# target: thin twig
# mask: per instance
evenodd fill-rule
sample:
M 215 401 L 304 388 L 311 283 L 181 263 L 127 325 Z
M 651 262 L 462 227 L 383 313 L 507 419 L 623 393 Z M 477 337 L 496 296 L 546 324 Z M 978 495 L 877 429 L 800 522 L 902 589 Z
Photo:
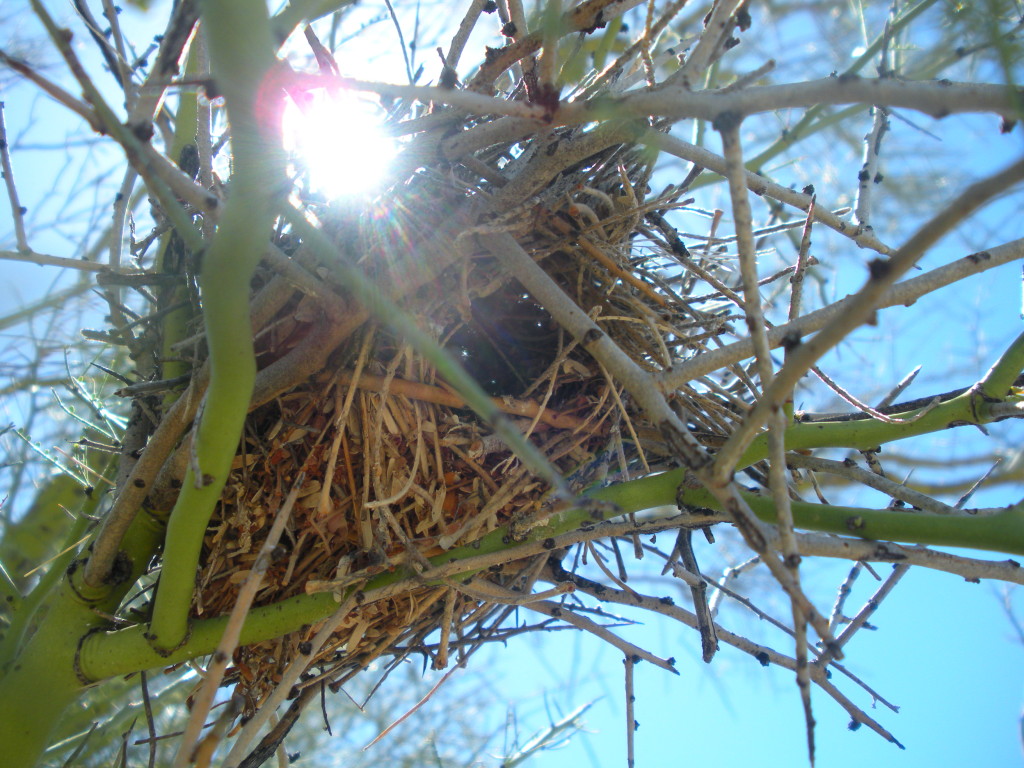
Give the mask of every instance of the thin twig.
M 634 669 L 637 658 L 627 654 L 624 658 L 625 684 L 625 711 L 627 755 L 627 767 L 632 768 L 635 764 L 635 735 L 638 725 L 635 719 L 634 708 L 635 701 L 634 682 Z
M 456 33 L 453 37 L 443 63 L 457 73 L 458 65 L 467 42 L 482 12 L 487 0 L 472 0 L 470 6 L 462 20 Z
M 125 41 L 120 25 L 119 17 L 120 9 L 114 6 L 113 0 L 103 0 L 103 12 L 109 27 L 116 55 L 117 70 L 121 85 L 125 93 L 125 103 L 129 113 L 137 97 L 136 87 L 132 79 Z
M 327 618 L 310 643 L 310 653 L 297 656 L 281 674 L 281 678 L 274 690 L 237 736 L 233 745 L 223 763 L 226 768 L 236 768 L 251 743 L 262 730 L 266 723 L 279 706 L 286 700 L 292 688 L 308 665 L 310 660 L 316 656 L 357 604 L 358 589 L 353 588 L 335 612 Z
M 954 506 L 958 510 L 962 510 L 967 502 L 984 482 L 992 475 L 1002 462 L 1003 458 L 999 457 L 979 479 L 958 499 Z M 1024 412 L 1020 415 L 1024 416 Z M 1014 404 L 1019 406 L 1019 403 Z
M 802 597 L 799 571 L 800 559 L 793 529 L 793 519 L 785 463 L 785 433 L 788 418 L 778 401 L 768 421 L 769 486 L 775 506 L 778 522 L 777 531 L 781 542 L 782 564 L 789 572 L 792 584 L 786 590 L 791 598 L 795 640 L 796 677 L 804 712 L 809 756 L 812 766 L 815 758 L 814 725 L 808 667 L 807 621 L 799 597 Z M 752 217 L 744 176 L 745 169 L 739 133 L 742 122 L 738 116 L 726 113 L 719 116 L 714 125 L 721 135 L 736 232 L 740 268 L 744 292 L 744 309 L 755 352 L 755 358 L 763 391 L 771 385 L 774 375 L 758 283 L 757 266 L 752 229 Z M 736 465 L 729 461 L 730 457 L 719 454 L 712 470 L 713 477 L 720 483 L 732 477 Z M 774 553 L 764 553 L 766 562 L 775 574 Z M 822 638 L 828 647 L 833 647 L 827 640 L 830 629 L 825 623 L 826 633 Z M 742 525 L 740 529 L 748 543 L 752 540 Z
M 815 365 L 810 369 L 822 382 L 842 399 L 859 410 L 873 418 L 886 423 L 895 424 L 909 424 L 922 418 L 941 403 L 940 399 L 935 399 L 926 405 L 912 416 L 903 418 L 892 417 L 858 399 L 842 387 L 824 372 L 819 366 Z
M 923 367 L 918 365 L 893 388 L 876 406 L 876 410 L 881 410 L 891 405 L 913 382 Z
M 753 86 L 732 91 L 704 89 L 697 90 L 671 85 L 660 85 L 653 89 L 638 89 L 616 97 L 593 99 L 587 103 L 563 105 L 556 116 L 557 121 L 566 125 L 592 121 L 607 113 L 610 106 L 614 106 L 618 118 L 659 116 L 673 121 L 689 119 L 714 120 L 719 113 L 732 112 L 745 116 L 788 109 L 805 109 L 812 105 L 859 105 L 872 104 L 915 111 L 935 117 L 967 113 L 991 113 L 1012 121 L 1016 117 L 1015 95 L 1001 85 L 939 81 L 911 81 L 892 78 L 828 77 L 824 79 L 774 85 Z
M 796 535 L 801 555 L 846 559 L 870 562 L 904 563 L 950 573 L 972 582 L 989 579 L 1024 585 L 1024 568 L 1019 561 L 1011 559 L 995 561 L 964 557 L 919 546 L 907 546 L 886 542 L 876 542 L 824 534 L 805 533 Z
M 710 582 L 714 587 L 714 591 L 709 602 L 709 606 L 713 617 L 717 616 L 722 597 L 727 593 L 725 589 L 730 581 L 739 578 L 743 573 L 756 567 L 760 562 L 760 557 L 756 555 L 746 560 L 738 565 L 729 567 L 724 570 L 721 579 L 717 582 Z
M 4 102 L 0 101 L 0 166 L 8 195 L 14 227 L 16 242 L 19 252 L 27 253 L 31 251 L 27 238 L 24 221 L 25 208 L 21 205 L 17 191 L 4 117 Z
M 140 671 L 140 686 L 142 694 L 144 710 L 146 719 L 149 736 L 149 753 L 148 768 L 154 768 L 156 763 L 157 747 L 157 737 L 148 687 L 148 677 L 146 671 Z
M 744 170 L 744 177 L 747 187 L 756 194 L 769 197 L 808 213 L 813 213 L 814 220 L 847 237 L 860 246 L 884 254 L 890 253 L 892 249 L 881 241 L 871 231 L 864 231 L 844 221 L 837 215 L 828 209 L 816 204 L 812 206 L 813 193 L 796 191 L 775 183 L 750 171 Z M 652 132 L 643 134 L 640 141 L 725 176 L 727 172 L 725 159 L 714 153 L 668 134 Z
M 535 602 L 563 595 L 572 592 L 572 585 L 562 584 L 558 585 L 553 589 L 537 593 L 527 593 L 506 589 L 492 582 L 483 579 L 479 579 L 465 584 L 453 579 L 445 579 L 444 583 L 457 591 L 478 602 L 508 605 L 529 605 Z
M 625 592 L 592 582 L 588 584 L 586 579 L 572 578 L 577 591 L 585 593 L 600 601 L 641 608 L 664 615 L 692 628 L 696 628 L 697 620 L 693 613 L 671 602 L 650 596 L 632 596 Z M 892 734 L 846 697 L 828 680 L 825 670 L 815 665 L 809 665 L 809 673 L 813 681 L 841 705 L 856 722 L 865 724 L 888 741 L 899 744 Z M 716 632 L 722 641 L 753 657 L 764 666 L 773 664 L 795 672 L 797 664 L 795 660 L 768 647 L 759 645 L 716 624 Z
M 1024 239 L 1019 239 L 976 253 L 972 253 L 943 266 L 897 284 L 884 291 L 875 304 L 876 310 L 896 306 L 908 306 L 923 296 L 955 283 L 965 278 L 1017 260 L 1024 259 Z M 709 350 L 688 360 L 674 362 L 671 369 L 654 375 L 657 385 L 669 391 L 729 365 L 753 356 L 753 343 L 748 337 L 716 349 Z M 769 341 L 773 348 L 779 347 L 788 339 L 794 339 L 819 330 L 844 315 L 853 306 L 854 297 L 850 296 L 818 310 L 806 314 L 797 320 L 774 327 L 768 333 Z
M 689 529 L 681 529 L 677 537 L 676 545 L 680 558 L 682 566 L 696 577 L 698 583 L 689 585 L 695 613 L 698 619 L 698 629 L 701 638 L 702 658 L 705 663 L 710 663 L 718 649 L 718 641 L 715 631 L 714 617 L 707 598 L 707 584 L 701 572 L 693 550 L 692 543 L 693 531 Z
M 56 266 L 86 272 L 111 272 L 109 265 L 103 263 L 37 253 L 31 251 L 19 252 L 3 250 L 0 254 L 0 259 L 10 261 L 33 263 L 43 266 Z M 114 274 L 126 274 L 119 272 L 114 272 Z
M 461 667 L 455 666 L 443 675 L 439 681 L 411 708 L 404 714 L 392 723 L 361 749 L 365 751 L 369 749 L 386 736 L 394 729 L 420 709 L 449 678 Z
M 0 61 L 31 82 L 52 98 L 86 121 L 96 133 L 103 133 L 102 121 L 87 105 L 41 75 L 26 63 L 0 50 Z
M 659 667 L 675 674 L 679 674 L 672 661 L 663 659 L 619 637 L 601 625 L 573 611 L 566 606 L 546 601 L 528 603 L 527 608 L 570 624 L 578 629 L 589 632 L 611 644 L 628 656 L 634 656 L 650 662 Z
M 406 99 L 417 99 L 425 103 L 446 103 L 458 108 L 478 113 L 515 116 L 537 121 L 542 120 L 546 114 L 544 108 L 521 102 L 495 98 L 467 90 L 455 90 L 437 86 L 405 85 L 362 80 L 323 74 L 312 74 L 295 72 L 288 76 L 289 87 L 301 90 L 336 89 L 353 90 Z
M 863 164 L 858 174 L 858 193 L 854 208 L 856 221 L 862 229 L 871 229 L 870 220 L 872 191 L 876 184 L 880 183 L 882 178 L 878 170 L 878 161 L 882 139 L 888 127 L 888 110 L 883 107 L 872 107 L 873 118 L 872 127 L 864 138 L 865 148 Z
M 219 644 L 208 667 L 202 685 L 194 698 L 189 720 L 184 730 L 174 762 L 174 768 L 185 768 L 193 759 L 193 754 L 201 731 L 212 706 L 218 689 L 238 642 L 248 612 L 263 583 L 264 576 L 274 559 L 274 551 L 305 481 L 305 474 L 301 471 L 295 478 L 292 488 L 283 504 L 275 514 L 273 523 L 249 572 L 239 591 Z
M 406 45 L 400 23 L 390 0 L 385 0 L 385 4 L 397 33 L 400 48 L 402 52 L 406 70 L 407 78 L 410 85 L 414 83 L 414 75 L 408 53 L 408 46 Z
M 678 84 L 685 90 L 699 90 L 705 85 L 703 81 L 710 66 L 722 53 L 726 42 L 732 33 L 736 21 L 732 17 L 742 0 L 718 0 L 712 7 L 700 36 L 683 65 L 669 79 L 669 83 Z
M 793 453 L 786 456 L 786 462 L 791 466 L 818 472 L 827 472 L 873 488 L 923 511 L 939 514 L 957 514 L 957 510 L 924 494 L 909 488 L 902 484 L 863 469 L 848 461 L 841 462 Z
M 810 199 L 799 245 L 797 261 L 793 274 L 790 278 L 791 291 L 788 320 L 793 321 L 799 317 L 802 303 L 804 279 L 810 256 L 811 236 L 816 205 L 816 195 L 812 194 Z
M 971 185 L 955 200 L 915 232 L 911 238 L 888 259 L 872 261 L 869 277 L 863 288 L 851 297 L 845 311 L 840 315 L 831 319 L 821 331 L 794 350 L 763 395 L 719 452 L 715 462 L 722 466 L 730 466 L 746 449 L 760 428 L 791 393 L 799 380 L 822 356 L 848 336 L 857 327 L 868 320 L 878 307 L 885 293 L 901 275 L 911 268 L 927 250 L 945 234 L 993 197 L 1024 179 L 1024 160 L 1019 160 L 997 174 Z
M 910 566 L 904 563 L 900 563 L 895 565 L 891 574 L 886 580 L 866 602 L 862 609 L 858 613 L 847 625 L 841 634 L 836 638 L 836 644 L 841 647 L 846 645 L 852 638 L 854 634 L 866 625 L 867 621 L 874 613 L 880 605 L 882 601 L 909 570 Z M 824 653 L 816 660 L 815 664 L 824 665 L 831 661 L 831 649 L 826 649 Z

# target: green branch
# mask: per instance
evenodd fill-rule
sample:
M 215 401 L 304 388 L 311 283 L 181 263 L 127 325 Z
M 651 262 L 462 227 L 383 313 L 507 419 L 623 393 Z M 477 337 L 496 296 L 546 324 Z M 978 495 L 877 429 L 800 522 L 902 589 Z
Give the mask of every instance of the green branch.
M 836 506 L 793 501 L 792 506 L 794 526 L 799 529 L 853 536 L 869 540 L 905 542 L 916 544 L 962 547 L 1024 556 L 1024 505 L 1019 504 L 990 515 L 945 515 L 906 511 Z M 626 512 L 637 512 L 659 506 L 674 505 L 679 501 L 689 506 L 720 511 L 721 505 L 704 488 L 678 490 L 685 476 L 681 469 L 609 487 L 593 493 L 593 497 L 613 503 Z M 744 498 L 758 517 L 766 522 L 776 523 L 775 506 L 770 498 L 744 492 Z M 558 529 L 585 524 L 591 517 L 574 510 L 557 521 Z
M 975 389 L 984 400 L 1001 400 L 1007 397 L 1012 387 L 1024 368 L 1024 333 L 1021 333 L 986 374 L 982 378 Z
M 75 672 L 74 656 L 77 638 L 101 621 L 93 611 L 93 605 L 79 599 L 65 579 L 47 612 L 45 619 L 22 652 L 0 681 L 0 738 L 3 744 L 4 765 L 20 768 L 34 765 L 49 741 L 49 737 L 64 710 L 80 693 L 82 685 Z
M 1019 505 L 990 516 L 945 516 L 850 507 L 835 507 L 794 501 L 792 509 L 795 527 L 879 540 L 968 547 L 1024 555 L 1024 506 Z M 99 680 L 156 666 L 176 663 L 213 652 L 224 630 L 228 617 L 194 621 L 189 642 L 164 657 L 148 646 L 142 626 L 86 637 L 81 646 L 80 663 L 83 674 L 92 679 Z M 686 489 L 678 496 L 682 471 L 673 471 L 594 491 L 591 498 L 616 505 L 567 510 L 545 526 L 534 529 L 525 542 L 536 542 L 600 522 L 594 515 L 603 508 L 606 518 L 682 502 L 690 506 L 715 509 L 720 505 L 705 489 Z M 293 597 L 250 611 L 238 641 L 243 645 L 272 639 L 325 619 L 337 609 L 337 601 L 331 592 Z M 471 545 L 456 548 L 429 560 L 433 565 L 440 566 L 512 549 L 524 543 L 511 541 L 505 529 L 497 529 Z M 404 567 L 368 580 L 361 590 L 367 594 L 416 576 Z M 756 515 L 767 522 L 775 522 L 775 508 L 770 498 L 743 494 Z M 468 565 L 461 576 L 479 569 L 477 565 Z
M 800 529 L 833 533 L 873 540 L 962 547 L 1024 555 L 1024 503 L 990 515 L 941 515 L 907 511 L 868 509 L 793 502 L 794 526 Z M 870 418 L 793 424 L 786 432 L 786 449 L 828 447 L 871 448 L 907 437 L 941 430 L 956 425 L 979 424 L 987 422 L 987 399 L 979 405 L 979 392 L 988 388 L 1006 393 L 1024 363 L 1024 334 L 1016 339 L 975 387 L 933 408 L 914 420 L 925 408 L 892 415 L 903 422 L 889 423 Z M 685 470 L 679 469 L 595 490 L 587 497 L 605 504 L 569 508 L 552 518 L 547 524 L 532 530 L 525 541 L 534 542 L 561 535 L 612 517 L 675 504 L 720 510 L 720 505 L 706 489 L 685 487 Z M 195 621 L 189 641 L 167 656 L 158 655 L 146 642 L 144 626 L 87 637 L 82 644 L 81 669 L 92 680 L 185 660 L 213 652 L 227 621 L 226 617 Z M 270 639 L 326 618 L 338 607 L 333 595 L 324 593 L 294 597 L 250 611 L 239 641 L 244 644 Z M 513 549 L 523 542 L 513 541 L 501 527 L 471 545 L 455 548 L 430 560 L 437 566 Z M 772 499 L 753 494 L 743 494 L 756 516 L 769 523 L 777 521 Z M 362 588 L 367 593 L 414 576 L 402 567 L 369 580 Z M 762 436 L 751 445 L 738 469 L 767 458 L 767 442 Z M 467 565 L 466 573 L 476 569 Z
M 930 408 L 926 407 L 900 413 L 888 414 L 894 421 L 882 421 L 869 417 L 830 421 L 802 421 L 788 427 L 785 434 L 785 446 L 788 451 L 828 447 L 868 450 L 902 439 L 932 433 L 967 424 L 983 424 L 987 421 L 977 409 L 973 389 Z M 767 433 L 762 433 L 755 439 L 737 464 L 737 471 L 767 458 Z
M 74 558 L 100 494 L 96 494 L 78 512 L 64 539 L 64 545 L 48 565 L 47 569 L 30 593 L 24 599 L 20 599 L 10 603 L 9 625 L 5 628 L 0 644 L 0 676 L 5 671 L 23 646 L 40 608 L 51 596 L 64 577 L 67 568 Z M 64 480 L 77 486 L 77 482 L 64 475 L 51 479 L 40 495 L 50 495 L 46 492 L 55 486 L 64 485 Z M 76 506 L 72 503 L 62 506 L 54 504 L 52 508 L 63 515 Z M 31 509 L 24 519 L 31 519 Z
M 277 127 L 266 116 L 273 112 L 280 93 L 276 85 L 274 45 L 265 5 L 237 0 L 209 0 L 202 5 L 203 30 L 208 37 L 214 78 L 226 101 L 232 136 L 233 170 L 227 204 L 209 248 L 204 255 L 199 280 L 209 356 L 210 382 L 193 439 L 191 462 L 182 489 L 169 520 L 161 579 L 156 595 L 149 639 L 163 653 L 180 645 L 188 633 L 188 621 L 200 551 L 207 526 L 230 471 L 250 401 L 256 370 L 249 316 L 250 279 L 272 231 L 274 197 L 285 177 Z
M 93 589 L 84 582 L 83 560 L 75 561 L 66 571 L 58 565 L 52 575 L 39 584 L 29 600 L 40 594 L 45 594 L 41 606 L 25 611 L 24 620 L 39 619 L 33 635 L 19 635 L 20 644 L 0 678 L 0 742 L 3 746 L 3 765 L 20 768 L 34 765 L 48 744 L 64 711 L 81 693 L 84 683 L 78 664 L 78 642 L 93 631 L 110 628 L 109 616 L 116 612 L 127 590 L 139 579 L 162 538 L 163 527 L 149 515 L 138 515 L 124 538 L 115 581 Z M 58 576 L 63 576 L 53 590 L 49 586 Z
M 157 311 L 167 311 L 161 323 L 161 360 L 160 379 L 168 380 L 191 373 L 191 364 L 176 352 L 176 345 L 188 336 L 190 323 L 193 319 L 193 308 L 190 304 L 190 292 L 185 280 L 187 272 L 185 262 L 190 253 L 176 230 L 172 229 L 162 237 L 156 265 L 161 273 L 176 275 L 182 279 L 159 293 Z M 169 154 L 187 174 L 183 158 L 188 148 L 196 148 L 199 114 L 199 92 L 183 91 L 179 96 L 174 135 Z M 201 77 L 200 58 L 194 44 L 188 53 L 185 70 L 185 77 Z M 169 408 L 180 393 L 172 390 L 163 397 L 164 408 Z

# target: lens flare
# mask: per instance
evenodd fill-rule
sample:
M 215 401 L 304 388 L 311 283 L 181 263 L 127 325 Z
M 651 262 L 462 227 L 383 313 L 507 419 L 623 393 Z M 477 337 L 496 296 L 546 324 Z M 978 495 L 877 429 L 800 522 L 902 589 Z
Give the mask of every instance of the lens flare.
M 309 191 L 320 193 L 331 199 L 371 192 L 380 186 L 396 151 L 394 140 L 383 132 L 381 121 L 382 112 L 379 106 L 350 92 L 321 89 L 304 94 L 299 104 L 289 99 L 283 116 L 284 147 L 293 155 L 296 164 L 307 173 Z

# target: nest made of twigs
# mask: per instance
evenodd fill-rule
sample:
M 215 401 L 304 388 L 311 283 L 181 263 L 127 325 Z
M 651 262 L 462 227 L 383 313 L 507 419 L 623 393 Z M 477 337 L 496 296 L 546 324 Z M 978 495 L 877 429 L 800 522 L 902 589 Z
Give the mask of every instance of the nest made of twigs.
M 348 583 L 473 542 L 494 529 L 542 512 L 549 487 L 534 477 L 446 383 L 424 357 L 380 324 L 365 322 L 339 344 L 320 373 L 255 410 L 248 419 L 241 449 L 205 542 L 195 612 L 206 617 L 229 612 L 286 492 L 299 480 L 303 483 L 275 562 L 266 575 L 256 603 L 267 604 L 330 584 Z M 651 467 L 666 459 L 659 439 L 616 383 L 515 280 L 483 253 L 475 253 L 437 274 L 425 287 L 405 299 L 404 307 L 464 366 L 576 490 Z M 644 202 L 647 167 L 624 148 L 579 165 L 568 193 L 541 206 L 523 207 L 516 219 L 501 223 L 562 288 L 636 362 L 649 370 L 663 365 L 723 330 L 725 319 L 718 312 L 696 309 L 658 278 L 659 261 L 672 257 L 647 228 L 645 216 L 677 205 L 673 196 Z M 415 647 L 444 666 L 448 631 L 453 625 L 464 648 L 473 642 L 498 606 L 436 586 L 422 586 L 383 601 L 357 606 L 310 664 L 336 683 L 379 656 Z M 316 630 L 308 630 L 238 650 L 234 674 L 252 707 L 257 706 Z M 280 306 L 256 341 L 261 366 L 280 359 L 325 320 L 297 295 Z M 450 185 L 440 195 L 460 196 L 459 185 L 428 175 L 391 192 L 388 205 L 424 228 L 437 213 L 438 185 Z M 360 219 L 361 240 L 382 241 L 380 202 Z M 426 639 L 443 627 L 444 649 Z M 366 270 L 387 274 L 364 257 Z M 707 433 L 717 432 L 713 423 L 700 425 Z

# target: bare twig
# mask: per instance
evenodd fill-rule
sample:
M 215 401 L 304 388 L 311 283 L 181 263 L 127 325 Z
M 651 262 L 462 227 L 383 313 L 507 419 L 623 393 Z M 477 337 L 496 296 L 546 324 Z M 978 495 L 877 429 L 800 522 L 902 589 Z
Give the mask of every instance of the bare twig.
M 384 738 L 395 728 L 411 716 L 423 706 L 440 688 L 446 682 L 447 682 L 460 666 L 455 666 L 443 675 L 439 681 L 411 708 L 404 714 L 393 722 L 373 739 L 363 747 L 363 751 L 367 750 Z
M 691 118 L 714 120 L 720 113 L 731 112 L 743 116 L 794 108 L 806 108 L 812 105 L 868 104 L 913 110 L 936 117 L 957 113 L 992 113 L 1012 121 L 1016 114 L 1015 97 L 1003 86 L 991 84 L 955 83 L 948 81 L 908 81 L 889 78 L 864 78 L 854 75 L 778 85 L 752 86 L 732 91 L 696 90 L 669 85 L 627 93 L 621 96 L 593 99 L 593 103 L 563 105 L 557 120 L 567 123 L 583 122 L 614 107 L 618 117 L 661 116 L 675 121 Z
M 283 504 L 276 513 L 270 530 L 239 592 L 220 641 L 199 691 L 194 697 L 192 709 L 174 761 L 174 768 L 184 768 L 193 761 L 193 755 L 198 739 L 219 687 L 238 642 L 245 619 L 252 604 L 263 583 L 264 575 L 274 559 L 274 552 L 305 480 L 305 474 L 300 472 Z
M 352 589 L 336 611 L 326 620 L 310 642 L 310 654 L 301 654 L 291 662 L 281 674 L 281 678 L 273 692 L 238 734 L 232 747 L 224 761 L 223 765 L 236 767 L 248 749 L 249 745 L 260 732 L 276 710 L 287 698 L 293 686 L 305 670 L 311 658 L 315 657 L 357 604 L 358 590 Z
M 140 686 L 143 699 L 143 703 L 149 736 L 149 753 L 148 768 L 154 768 L 156 760 L 157 750 L 157 737 L 148 685 L 147 673 L 143 670 L 140 674 Z
M 1024 239 L 1013 241 L 965 256 L 953 262 L 897 284 L 884 291 L 874 305 L 878 309 L 911 304 L 921 297 L 959 281 L 970 275 L 977 274 L 1012 261 L 1024 259 Z M 658 385 L 669 390 L 731 364 L 753 356 L 753 342 L 748 338 L 706 352 L 688 360 L 675 362 L 671 369 L 655 375 Z M 817 331 L 844 315 L 853 305 L 854 297 L 850 296 L 818 310 L 806 314 L 797 320 L 772 328 L 767 335 L 773 348 L 781 346 L 784 341 Z
M 815 195 L 796 191 L 775 183 L 751 171 L 744 170 L 743 174 L 747 187 L 756 194 L 770 197 L 814 216 L 814 220 L 849 238 L 858 245 L 883 254 L 889 254 L 892 250 L 871 232 L 863 230 L 844 221 L 837 215 L 815 203 Z M 686 142 L 674 136 L 651 131 L 643 135 L 642 141 L 667 152 L 725 176 L 727 172 L 725 159 L 703 148 Z
M 894 566 L 892 573 L 865 604 L 861 610 L 847 625 L 843 631 L 836 639 L 836 644 L 841 647 L 845 646 L 852 638 L 855 633 L 865 626 L 868 620 L 880 605 L 882 600 L 887 596 L 911 567 L 903 562 Z M 826 649 L 820 657 L 814 663 L 823 666 L 831 661 L 831 649 Z
M 95 113 L 87 105 L 41 75 L 26 63 L 0 50 L 0 61 L 31 82 L 52 98 L 86 121 L 93 130 L 98 133 L 104 133 L 101 121 Z
M 635 764 L 635 735 L 637 727 L 634 712 L 635 695 L 634 684 L 634 669 L 636 660 L 634 656 L 626 655 L 623 660 L 625 673 L 625 710 L 627 757 L 627 767 L 632 768 Z
M 462 53 L 469 38 L 483 10 L 486 0 L 473 0 L 450 44 L 448 51 L 444 59 L 444 64 L 456 73 Z
M 0 259 L 10 261 L 17 261 L 37 264 L 41 266 L 56 266 L 86 272 L 105 272 L 110 271 L 109 266 L 103 263 L 37 253 L 30 251 L 23 252 L 7 251 L 0 251 Z
M 14 226 L 16 242 L 19 252 L 28 253 L 32 250 L 29 246 L 25 229 L 24 216 L 26 211 L 20 202 L 16 187 L 13 166 L 11 162 L 10 151 L 4 115 L 4 102 L 0 101 L 0 166 L 8 196 Z
M 861 401 L 842 387 L 824 372 L 819 366 L 815 365 L 810 370 L 828 387 L 845 401 L 859 410 L 873 418 L 886 423 L 895 424 L 909 424 L 922 418 L 939 405 L 941 401 L 937 398 L 923 407 L 912 416 L 903 418 L 892 417 L 875 408 Z
M 939 514 L 958 514 L 955 509 L 932 498 L 873 472 L 866 471 L 849 461 L 841 462 L 803 455 L 796 453 L 789 453 L 785 461 L 791 466 L 818 472 L 826 472 L 850 479 L 856 482 L 873 488 L 923 511 Z
M 835 631 L 839 625 L 848 621 L 843 612 L 845 604 L 852 590 L 854 583 L 864 568 L 863 562 L 856 562 L 852 567 L 838 589 L 837 594 L 829 620 L 830 626 Z
M 740 0 L 718 0 L 713 6 L 698 40 L 686 60 L 677 72 L 672 75 L 669 82 L 678 84 L 685 90 L 697 90 L 703 87 L 705 77 L 710 66 L 722 53 L 735 25 L 734 13 L 741 4 Z
M 516 62 L 539 50 L 543 41 L 543 35 L 538 31 L 534 31 L 518 39 L 513 43 L 502 48 L 482 66 L 468 84 L 469 89 L 479 92 L 490 92 L 496 79 Z M 559 27 L 565 34 L 591 28 L 601 21 L 606 22 L 641 4 L 644 0 L 586 0 L 565 13 L 560 20 Z
M 865 148 L 863 164 L 858 174 L 858 192 L 856 202 L 854 207 L 856 220 L 862 229 L 870 229 L 871 199 L 871 193 L 875 185 L 881 182 L 882 178 L 878 170 L 878 163 L 882 139 L 888 127 L 888 111 L 882 107 L 874 107 L 872 126 L 869 132 L 864 137 Z
M 1024 567 L 1016 560 L 991 561 L 955 555 L 918 546 L 906 546 L 892 543 L 868 541 L 822 534 L 797 534 L 797 539 L 801 554 L 808 556 L 830 557 L 871 562 L 903 563 L 951 573 L 969 581 L 989 579 L 1024 585 Z
M 800 317 L 803 292 L 803 287 L 806 270 L 809 264 L 810 255 L 811 235 L 816 205 L 816 196 L 812 194 L 808 207 L 798 251 L 797 261 L 793 274 L 790 279 L 791 291 L 788 320 L 792 321 Z
M 672 603 L 652 596 L 637 596 L 602 585 L 587 584 L 585 580 L 573 579 L 578 591 L 588 594 L 601 601 L 637 607 L 664 615 L 692 628 L 696 628 L 697 620 L 693 613 Z M 814 665 L 808 665 L 809 673 L 814 682 L 840 704 L 856 722 L 865 724 L 888 741 L 899 744 L 892 734 L 846 697 L 828 679 L 823 668 Z M 795 660 L 768 647 L 761 646 L 716 624 L 717 635 L 722 641 L 755 658 L 763 665 L 774 664 L 795 672 L 797 665 Z
M 701 572 L 693 551 L 692 542 L 693 531 L 689 529 L 681 529 L 677 537 L 676 547 L 683 567 L 695 576 L 697 583 L 690 585 L 691 596 L 694 604 L 694 611 L 698 619 L 698 630 L 701 636 L 702 658 L 705 663 L 710 663 L 718 649 L 718 641 L 715 631 L 714 616 L 707 598 L 707 584 Z
M 757 265 L 752 229 L 752 218 L 744 176 L 745 171 L 739 135 L 741 121 L 737 115 L 722 113 L 714 123 L 721 136 L 737 237 L 739 262 L 744 292 L 744 308 L 749 332 L 754 345 L 756 363 L 763 391 L 773 383 L 774 375 L 758 283 Z M 781 543 L 782 563 L 790 572 L 792 588 L 787 590 L 791 596 L 796 646 L 795 652 L 797 680 L 804 711 L 810 762 L 814 764 L 814 720 L 811 707 L 806 625 L 803 610 L 797 597 L 801 590 L 799 572 L 800 558 L 793 530 L 793 520 L 786 474 L 784 436 L 788 422 L 781 400 L 774 404 L 768 421 L 769 471 L 769 485 L 778 518 L 778 532 Z M 730 462 L 733 456 L 722 451 L 716 458 L 711 474 L 718 483 L 728 482 L 735 470 L 735 464 Z M 767 563 L 771 566 L 775 555 L 768 555 Z M 745 528 L 741 525 L 740 530 L 750 542 Z
M 872 262 L 869 279 L 861 290 L 854 295 L 842 315 L 834 318 L 818 333 L 795 349 L 764 394 L 719 452 L 716 461 L 725 466 L 739 457 L 753 439 L 757 431 L 791 393 L 797 382 L 818 359 L 845 338 L 854 329 L 868 320 L 879 305 L 885 293 L 901 275 L 911 268 L 924 253 L 946 233 L 993 197 L 1024 179 L 1024 160 L 1019 160 L 999 173 L 972 185 L 942 211 L 923 226 L 886 261 L 878 260 Z
M 509 605 L 522 605 L 527 606 L 535 602 L 563 595 L 572 591 L 571 585 L 558 585 L 553 589 L 537 593 L 526 593 L 505 589 L 494 583 L 486 580 L 479 579 L 469 583 L 463 583 L 450 579 L 445 579 L 445 583 L 453 589 L 466 595 L 472 599 L 482 602 Z
M 893 388 L 877 405 L 876 409 L 883 409 L 895 402 L 896 398 L 912 384 L 921 370 L 922 366 L 918 365 Z
M 656 656 L 648 651 L 624 640 L 597 623 L 574 612 L 566 606 L 548 601 L 527 603 L 529 609 L 565 622 L 577 628 L 595 635 L 616 647 L 629 657 L 636 657 L 650 662 L 659 667 L 675 674 L 679 674 L 671 660 L 666 660 Z
M 979 479 L 959 498 L 955 504 L 955 509 L 960 510 L 965 506 L 967 502 L 977 490 L 995 471 L 1003 461 L 1002 457 L 999 457 Z M 1015 403 L 1015 405 L 1020 405 L 1020 403 Z
M 749 332 L 754 343 L 755 357 L 763 391 L 770 386 L 774 377 L 773 368 L 761 304 L 755 249 L 752 232 L 752 219 L 744 176 L 745 171 L 739 137 L 740 119 L 727 113 L 714 122 L 721 135 L 736 231 L 741 275 L 744 289 L 744 306 Z M 769 485 L 776 509 L 783 564 L 790 572 L 793 587 L 787 590 L 791 597 L 795 639 L 796 678 L 804 710 L 809 758 L 814 763 L 814 720 L 811 707 L 810 680 L 807 664 L 808 650 L 805 613 L 797 597 L 800 593 L 799 556 L 793 530 L 793 521 L 784 458 L 785 451 L 784 438 L 787 422 L 786 414 L 777 402 L 769 421 Z M 711 475 L 720 483 L 732 477 L 735 466 L 718 455 Z M 767 555 L 766 562 L 771 567 L 774 562 L 774 555 Z

